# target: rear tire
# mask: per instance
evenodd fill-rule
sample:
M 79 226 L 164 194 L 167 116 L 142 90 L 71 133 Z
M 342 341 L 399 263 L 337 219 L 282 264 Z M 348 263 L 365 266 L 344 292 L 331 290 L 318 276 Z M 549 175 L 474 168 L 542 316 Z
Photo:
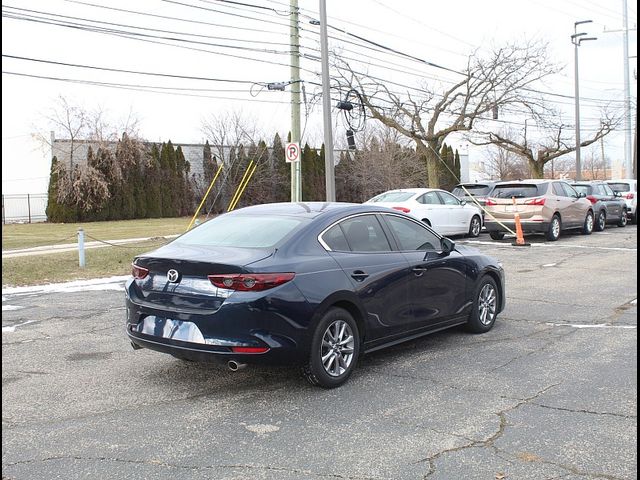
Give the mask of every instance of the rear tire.
M 493 327 L 498 313 L 499 301 L 499 295 L 496 283 L 490 276 L 484 276 L 480 281 L 476 289 L 474 296 L 474 303 L 467 324 L 467 329 L 472 332 L 477 333 L 484 333 L 489 331 Z
M 470 223 L 468 234 L 468 236 L 474 238 L 478 237 L 481 231 L 482 227 L 481 219 L 478 215 L 474 215 L 471 220 Z
M 560 237 L 562 225 L 561 220 L 558 214 L 554 214 L 549 225 L 548 229 L 546 233 L 546 239 L 550 241 L 557 241 Z
M 501 240 L 503 239 L 505 235 L 503 232 L 495 231 L 491 231 L 489 234 L 492 239 L 495 240 Z
M 594 226 L 594 219 L 593 212 L 589 211 L 586 217 L 583 225 L 582 232 L 585 235 L 589 235 L 593 232 Z
M 617 225 L 619 227 L 624 227 L 626 226 L 628 221 L 627 217 L 627 213 L 626 209 L 623 209 L 622 212 L 621 217 L 618 222 Z
M 303 368 L 303 374 L 311 384 L 330 389 L 337 387 L 346 382 L 356 365 L 360 351 L 360 336 L 357 324 L 349 312 L 341 308 L 333 307 L 326 312 L 316 327 L 311 344 L 310 356 L 308 362 Z
M 598 214 L 597 220 L 594 226 L 594 230 L 599 232 L 604 230 L 606 226 L 606 214 L 604 210 L 601 210 Z

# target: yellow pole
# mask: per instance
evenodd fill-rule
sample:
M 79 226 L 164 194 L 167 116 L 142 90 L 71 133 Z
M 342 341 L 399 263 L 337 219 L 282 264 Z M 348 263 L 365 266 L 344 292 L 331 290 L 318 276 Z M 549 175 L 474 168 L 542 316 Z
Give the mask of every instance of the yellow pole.
M 239 184 L 229 204 L 228 210 L 226 211 L 231 211 L 233 205 L 246 178 L 253 164 L 253 160 L 251 160 L 247 168 L 244 173 L 240 183 Z
M 236 206 L 239 200 L 247 186 L 251 178 L 257 167 L 256 163 L 251 170 L 237 198 L 231 209 L 231 210 L 235 209 Z
M 187 229 L 187 231 L 191 228 L 196 219 L 210 192 L 223 167 L 223 163 L 222 165 L 221 163 L 209 187 L 195 213 Z

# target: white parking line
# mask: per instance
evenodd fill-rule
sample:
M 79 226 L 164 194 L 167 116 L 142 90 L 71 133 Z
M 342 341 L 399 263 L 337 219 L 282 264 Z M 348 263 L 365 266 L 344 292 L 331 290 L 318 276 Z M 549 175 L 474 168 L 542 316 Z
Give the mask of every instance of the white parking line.
M 566 326 L 580 329 L 595 328 L 603 328 L 624 329 L 636 329 L 637 326 L 611 325 L 607 324 L 579 324 L 557 323 L 549 323 L 549 322 L 545 325 L 554 326 Z
M 2 311 L 11 311 L 18 310 L 24 308 L 23 306 L 9 305 L 2 305 Z
M 2 327 L 2 333 L 11 333 L 15 332 L 16 328 L 35 322 L 35 320 L 30 320 L 32 321 L 27 321 L 20 324 L 17 324 L 13 326 Z
M 563 244 L 555 243 L 551 244 L 543 243 L 532 243 L 531 247 L 543 247 L 552 248 L 556 247 L 561 248 L 589 249 L 596 250 L 619 251 L 630 252 L 636 252 L 638 248 L 616 247 L 607 247 L 593 246 L 569 244 Z M 480 241 L 468 240 L 459 243 L 469 244 L 488 245 L 498 247 L 512 247 L 511 244 L 486 241 Z

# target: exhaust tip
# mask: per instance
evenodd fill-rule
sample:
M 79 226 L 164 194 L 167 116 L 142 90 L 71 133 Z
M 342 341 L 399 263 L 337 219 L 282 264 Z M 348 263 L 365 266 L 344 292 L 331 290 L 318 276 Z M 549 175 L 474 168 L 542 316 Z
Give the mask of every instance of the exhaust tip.
M 230 370 L 234 372 L 235 372 L 244 368 L 248 365 L 243 363 L 242 363 L 232 360 L 230 360 L 227 365 L 229 369 Z

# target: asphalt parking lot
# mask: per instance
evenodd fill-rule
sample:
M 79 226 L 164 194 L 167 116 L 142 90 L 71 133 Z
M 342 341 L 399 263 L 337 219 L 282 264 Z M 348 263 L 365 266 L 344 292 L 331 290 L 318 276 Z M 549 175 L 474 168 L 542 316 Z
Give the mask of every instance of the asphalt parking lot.
M 294 369 L 249 368 L 233 373 L 219 366 L 188 363 L 148 350 L 133 351 L 124 335 L 124 294 L 117 284 L 100 290 L 3 294 L 2 373 L 2 479 L 78 479 L 95 478 L 160 479 L 547 479 L 637 479 L 637 229 L 635 225 L 586 236 L 569 233 L 553 244 L 532 236 L 530 247 L 511 247 L 512 238 L 496 243 L 485 234 L 474 240 L 458 239 L 502 260 L 507 274 L 507 306 L 490 333 L 472 336 L 461 329 L 448 330 L 363 357 L 349 383 L 333 391 L 309 386 Z

